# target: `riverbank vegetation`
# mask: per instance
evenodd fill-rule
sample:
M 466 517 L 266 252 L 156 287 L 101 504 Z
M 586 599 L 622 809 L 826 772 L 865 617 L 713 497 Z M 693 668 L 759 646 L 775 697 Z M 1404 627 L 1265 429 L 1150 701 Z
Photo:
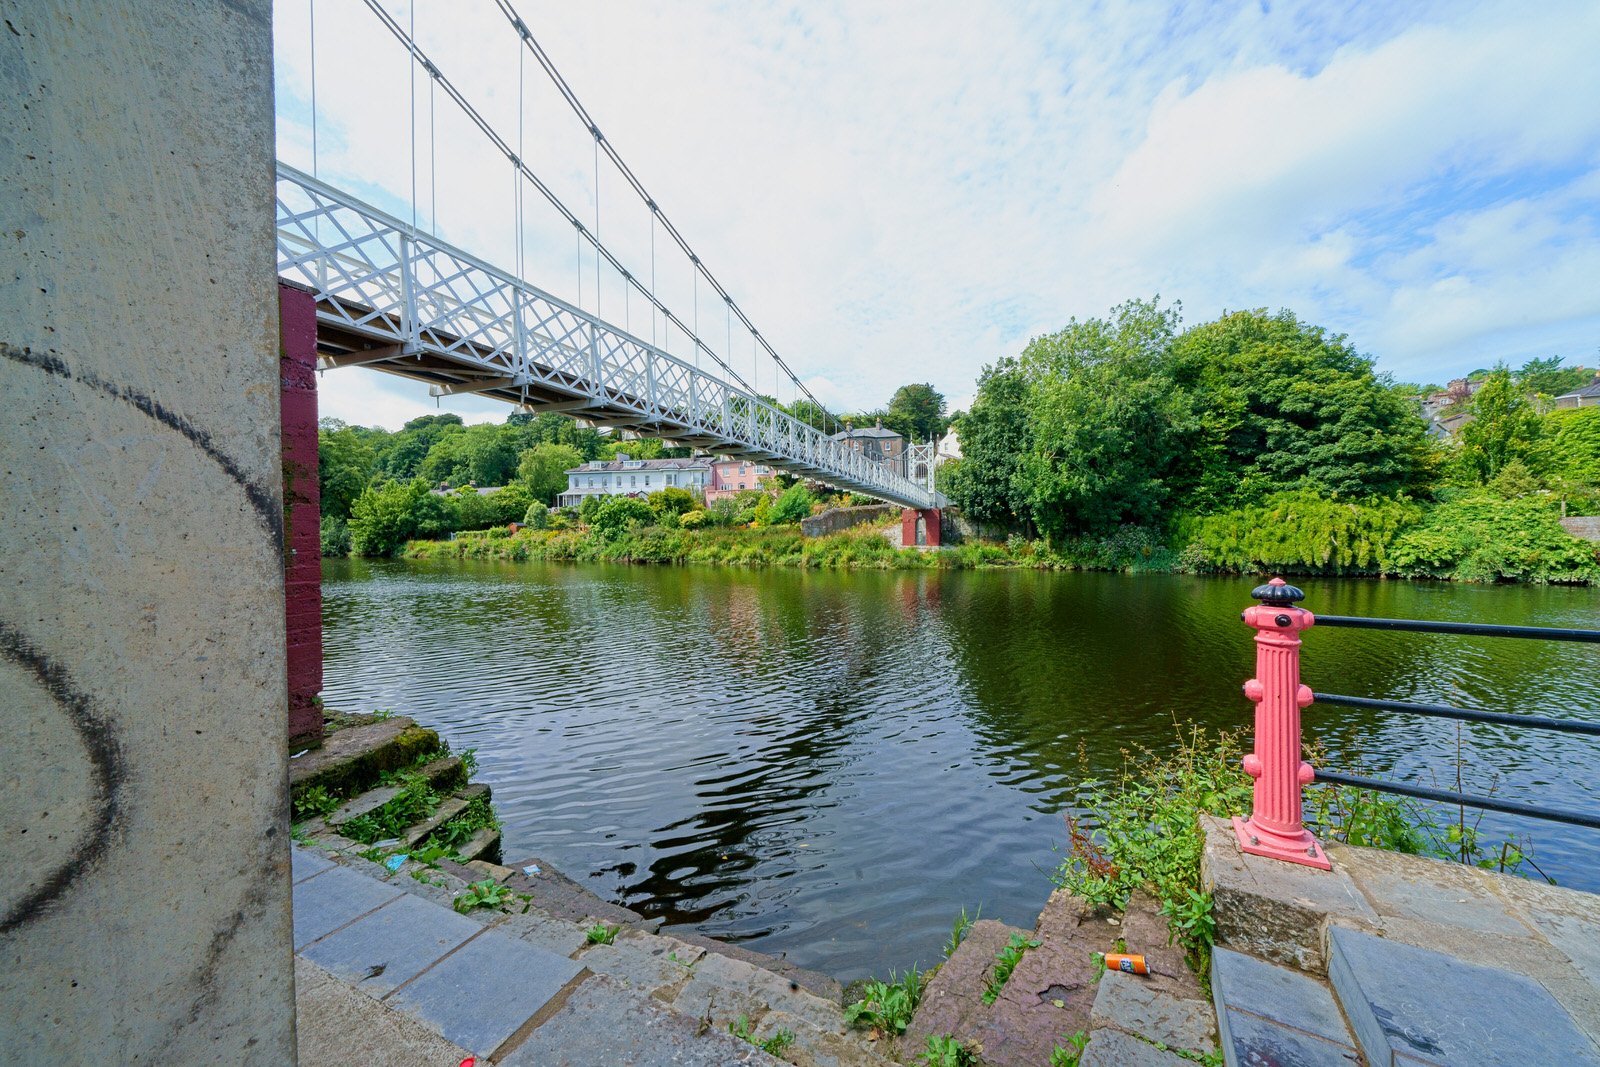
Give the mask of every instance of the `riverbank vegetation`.
M 1285 312 L 1242 311 L 1182 330 L 1178 307 L 1136 300 L 1028 343 L 1021 355 L 984 369 L 971 411 L 955 416 L 965 457 L 938 470 L 940 484 L 968 520 L 1012 533 L 1003 544 L 963 544 L 928 553 L 898 550 L 864 529 L 803 543 L 793 525 L 822 506 L 801 483 L 775 496 L 752 490 L 705 507 L 695 496 L 615 502 L 586 501 L 583 513 L 551 509 L 569 468 L 625 449 L 639 458 L 682 453 L 653 440 L 615 441 L 558 414 L 513 416 L 501 425 L 464 426 L 456 415 L 424 416 L 394 434 L 325 421 L 320 438 L 324 553 L 832 567 L 943 568 L 994 566 L 1200 573 L 1287 573 L 1575 583 L 1600 583 L 1600 546 L 1567 533 L 1560 517 L 1600 514 L 1600 407 L 1549 411 L 1549 390 L 1570 389 L 1585 375 L 1552 359 L 1479 371 L 1453 387 L 1450 412 L 1470 417 L 1450 439 L 1431 434 L 1417 401 L 1436 387 L 1394 384 L 1340 337 Z M 944 429 L 943 398 L 929 385 L 903 387 L 885 410 L 865 414 L 920 437 Z M 532 533 L 478 533 L 515 522 L 535 527 Z
M 1251 809 L 1253 781 L 1242 769 L 1245 734 L 1227 731 L 1213 737 L 1198 726 L 1178 726 L 1176 749 L 1166 756 L 1143 748 L 1125 755 L 1124 769 L 1107 780 L 1087 775 L 1080 783 L 1079 811 L 1068 811 L 1066 857 L 1051 877 L 1056 884 L 1093 903 L 1122 907 L 1135 889 L 1145 888 L 1160 902 L 1175 944 L 1184 948 L 1197 974 L 1207 975 L 1213 930 L 1211 902 L 1201 881 L 1200 864 L 1205 842 L 1200 815 L 1228 818 Z M 1495 843 L 1479 836 L 1477 817 L 1469 818 L 1462 809 L 1436 809 L 1413 799 L 1320 782 L 1305 789 L 1305 824 L 1323 841 L 1404 852 L 1518 875 L 1539 872 L 1524 839 L 1517 835 Z M 1316 747 L 1305 754 L 1315 767 L 1328 765 L 1327 753 Z
M 1565 533 L 1560 516 L 1600 514 L 1600 408 L 1549 411 L 1548 388 L 1571 388 L 1576 373 L 1548 359 L 1476 373 L 1477 391 L 1464 392 L 1455 410 L 1471 417 L 1451 440 L 1431 436 L 1416 401 L 1429 388 L 1391 383 L 1345 341 L 1286 312 L 1245 311 L 1181 331 L 1178 308 L 1138 300 L 1031 342 L 1020 356 L 985 368 L 972 409 L 957 421 L 965 458 L 940 470 L 942 486 L 970 519 L 1038 532 L 1052 554 L 1071 559 L 1085 540 L 1143 537 L 1160 545 L 1155 566 L 1197 572 L 1283 572 L 1579 582 L 1600 580 L 1594 545 Z

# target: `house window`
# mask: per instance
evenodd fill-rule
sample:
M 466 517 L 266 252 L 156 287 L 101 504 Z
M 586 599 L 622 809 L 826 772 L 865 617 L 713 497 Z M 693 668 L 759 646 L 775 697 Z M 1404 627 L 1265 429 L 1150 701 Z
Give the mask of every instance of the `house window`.
M 592 476 L 589 480 L 589 487 L 595 487 L 595 480 Z
M 648 487 L 650 483 L 650 475 L 645 476 L 644 484 Z
M 740 482 L 738 486 L 739 490 L 743 490 L 746 488 L 745 483 Z
M 630 476 L 630 487 L 637 485 L 637 476 Z

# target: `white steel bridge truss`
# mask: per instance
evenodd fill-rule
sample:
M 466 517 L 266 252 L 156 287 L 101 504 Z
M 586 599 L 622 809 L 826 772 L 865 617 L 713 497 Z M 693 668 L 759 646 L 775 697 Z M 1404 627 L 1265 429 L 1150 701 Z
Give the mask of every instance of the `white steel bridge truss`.
M 280 162 L 277 169 L 277 245 L 279 278 L 316 294 L 320 369 L 360 365 L 428 382 L 433 396 L 473 393 L 507 401 L 528 412 L 561 411 L 585 421 L 757 461 L 841 489 L 916 509 L 934 506 L 931 462 L 923 479 L 913 479 L 695 367 L 465 252 Z

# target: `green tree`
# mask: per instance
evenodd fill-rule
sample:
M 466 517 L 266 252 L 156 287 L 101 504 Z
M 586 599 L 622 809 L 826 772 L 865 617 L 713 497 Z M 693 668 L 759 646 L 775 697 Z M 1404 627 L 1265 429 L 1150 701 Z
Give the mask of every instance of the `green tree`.
M 601 506 L 602 501 L 599 495 L 592 494 L 583 497 L 579 503 L 578 514 L 580 520 L 586 524 L 593 524 Z
M 1184 434 L 1184 444 L 1172 472 L 1173 490 L 1181 503 L 1200 512 L 1255 502 L 1271 492 L 1301 489 L 1355 496 L 1425 491 L 1440 461 L 1412 404 L 1372 372 L 1372 360 L 1357 353 L 1342 336 L 1303 322 L 1287 309 L 1271 316 L 1259 309 L 1226 314 L 1219 320 L 1189 329 L 1173 343 L 1170 363 L 1173 383 L 1191 396 L 1195 422 Z
M 1544 464 L 1551 474 L 1579 484 L 1600 487 L 1600 406 L 1553 411 L 1545 420 L 1545 432 L 1541 435 L 1545 443 Z
M 533 498 L 551 505 L 559 493 L 567 489 L 568 481 L 566 471 L 580 466 L 583 461 L 578 451 L 571 445 L 545 441 L 522 453 L 516 472 L 516 481 L 528 489 Z
M 1026 489 L 1018 480 L 1021 461 L 1029 446 L 1029 411 L 1030 387 L 1016 359 L 1003 358 L 982 372 L 973 408 L 958 424 L 964 458 L 938 471 L 949 481 L 945 491 L 967 516 L 979 522 L 998 523 L 1027 518 Z
M 335 419 L 324 419 L 319 427 L 318 440 L 319 483 L 322 514 L 343 520 L 348 518 L 353 502 L 370 483 L 375 465 L 375 451 L 355 430 Z
M 533 529 L 540 530 L 546 529 L 549 523 L 549 509 L 542 503 L 535 501 L 527 506 L 527 508 L 522 519 L 523 524 Z
M 811 495 L 804 484 L 798 482 L 783 493 L 771 508 L 769 517 L 772 524 L 793 524 L 810 515 L 813 502 Z
M 1565 368 L 1561 366 L 1562 359 L 1558 355 L 1543 359 L 1531 359 L 1516 372 L 1516 385 L 1524 391 L 1553 397 L 1575 390 L 1589 384 L 1592 372 L 1582 368 Z
M 391 481 L 379 487 L 367 487 L 352 505 L 348 526 L 354 553 L 364 556 L 385 556 L 393 554 L 416 530 L 416 518 L 411 513 L 419 498 L 429 496 L 425 482 L 402 483 Z
M 1080 533 L 1110 530 L 1121 524 L 1157 521 L 1170 493 L 1164 478 L 1181 449 L 1181 435 L 1190 421 L 1186 397 L 1174 387 L 1163 361 L 1178 323 L 1177 308 L 1161 309 L 1158 301 L 1131 301 L 1114 308 L 1109 319 L 1072 320 L 1066 329 L 1030 342 L 1021 359 L 1022 372 L 1031 382 L 1029 447 L 1017 471 L 1033 521 L 1053 540 Z
M 891 400 L 884 423 L 911 440 L 927 442 L 941 436 L 947 426 L 945 397 L 929 383 L 914 383 L 900 387 Z
M 1465 479 L 1476 484 L 1486 484 L 1495 478 L 1508 463 L 1521 458 L 1537 471 L 1539 459 L 1534 453 L 1543 431 L 1543 423 L 1534 406 L 1514 383 L 1508 369 L 1502 363 L 1487 375 L 1483 385 L 1473 397 L 1470 408 L 1473 418 L 1459 430 L 1460 446 L 1456 462 Z
M 494 499 L 497 494 L 483 494 L 470 487 L 462 487 L 449 497 L 455 505 L 459 516 L 459 530 L 480 530 L 501 524 L 501 512 Z

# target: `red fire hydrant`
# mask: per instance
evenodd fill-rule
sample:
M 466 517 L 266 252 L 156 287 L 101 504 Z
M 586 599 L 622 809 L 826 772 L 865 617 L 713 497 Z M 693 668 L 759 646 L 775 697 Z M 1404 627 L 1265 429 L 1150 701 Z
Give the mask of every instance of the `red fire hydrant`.
M 1252 814 L 1232 819 L 1242 852 L 1332 870 L 1321 844 L 1302 824 L 1301 789 L 1315 778 L 1312 766 L 1302 760 L 1300 709 L 1312 703 L 1313 691 L 1299 682 L 1300 631 L 1314 626 L 1314 614 L 1294 606 L 1305 594 L 1276 577 L 1250 594 L 1261 603 L 1242 612 L 1243 621 L 1256 629 L 1257 659 L 1256 676 L 1244 684 L 1245 695 L 1256 703 L 1254 752 L 1243 760 L 1244 769 L 1254 780 Z

